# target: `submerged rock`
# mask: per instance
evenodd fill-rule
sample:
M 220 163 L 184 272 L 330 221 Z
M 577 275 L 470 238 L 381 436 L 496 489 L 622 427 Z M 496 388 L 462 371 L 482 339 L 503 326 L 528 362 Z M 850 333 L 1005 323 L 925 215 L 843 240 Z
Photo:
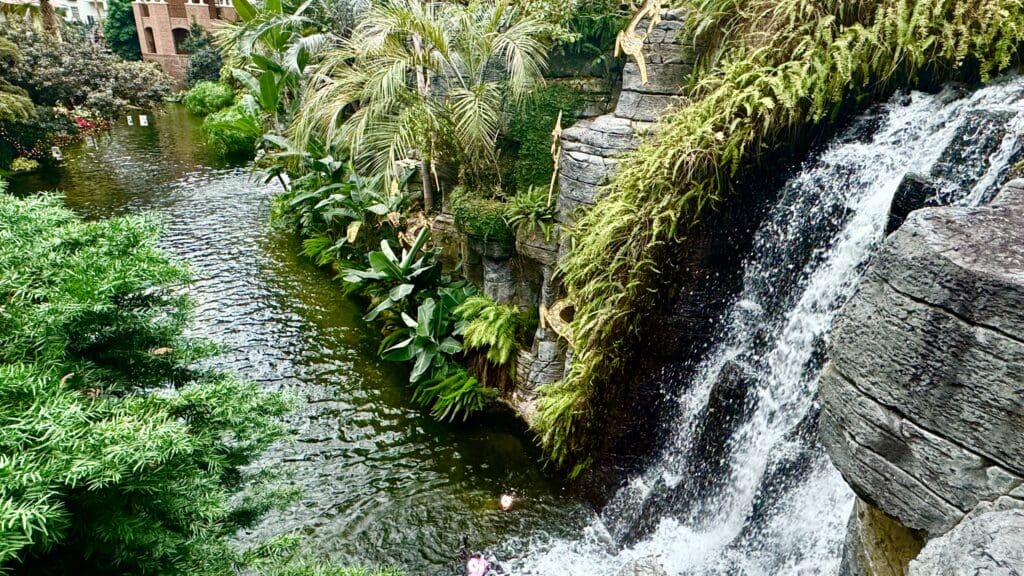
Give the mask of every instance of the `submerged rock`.
M 620 569 L 616 576 L 669 576 L 665 570 L 655 558 L 651 557 L 644 557 L 628 563 Z

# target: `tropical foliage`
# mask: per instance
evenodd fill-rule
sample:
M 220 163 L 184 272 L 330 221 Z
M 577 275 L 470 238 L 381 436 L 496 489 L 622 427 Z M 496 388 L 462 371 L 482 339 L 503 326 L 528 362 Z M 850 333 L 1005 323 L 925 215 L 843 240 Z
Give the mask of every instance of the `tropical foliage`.
M 140 60 L 142 55 L 131 0 L 108 0 L 106 16 L 103 22 L 103 35 L 109 47 L 116 55 L 125 60 Z
M 235 95 L 231 87 L 220 83 L 208 81 L 201 81 L 188 91 L 182 99 L 182 103 L 190 112 L 204 117 L 212 113 L 222 110 L 233 103 Z
M 309 84 L 302 113 L 297 116 L 294 131 L 300 143 L 313 139 L 347 147 L 360 171 L 390 175 L 399 171 L 399 164 L 408 158 L 419 157 L 426 212 L 433 210 L 433 190 L 437 176 L 435 164 L 442 150 L 450 150 L 448 157 L 459 161 L 462 172 L 492 171 L 496 163 L 496 143 L 508 111 L 515 111 L 527 101 L 532 88 L 543 82 L 542 73 L 545 66 L 547 23 L 504 0 L 469 4 L 392 0 L 374 5 L 336 49 L 327 52 Z
M 900 86 L 960 75 L 984 79 L 1014 63 L 1024 32 L 1024 4 L 1008 0 L 941 0 L 929 3 L 900 0 L 752 0 L 738 3 L 730 0 L 691 0 L 684 3 L 691 14 L 690 29 L 708 49 L 693 79 L 693 89 L 682 105 L 659 120 L 655 137 L 626 159 L 603 200 L 577 222 L 575 247 L 562 268 L 570 298 L 576 305 L 573 366 L 566 382 L 549 388 L 540 403 L 542 438 L 553 457 L 561 463 L 585 453 L 596 422 L 589 400 L 614 385 L 615 376 L 625 368 L 645 314 L 656 304 L 660 265 L 703 212 L 729 193 L 734 176 L 800 126 L 831 120 L 847 106 Z
M 263 132 L 257 110 L 252 104 L 244 101 L 210 114 L 204 120 L 202 127 L 203 132 L 216 149 L 225 156 L 242 157 L 250 156 L 254 153 L 256 144 Z
M 275 419 L 286 412 L 290 403 L 232 375 L 197 367 L 197 360 L 210 356 L 217 348 L 185 335 L 191 305 L 180 289 L 190 279 L 187 272 L 154 247 L 160 226 L 149 218 L 132 217 L 85 223 L 63 208 L 55 195 L 21 200 L 0 193 L 0 294 L 0 488 L 0 565 L 32 571 L 45 565 L 48 573 L 73 571 L 185 574 L 229 574 L 239 559 L 226 540 L 253 504 L 236 504 L 231 497 L 247 487 L 240 469 L 285 432 Z
M 557 210 L 553 197 L 548 190 L 531 186 L 527 191 L 521 192 L 511 199 L 507 206 L 505 214 L 506 220 L 509 226 L 518 233 L 523 233 L 532 237 L 540 233 L 546 242 L 551 242 L 557 216 Z

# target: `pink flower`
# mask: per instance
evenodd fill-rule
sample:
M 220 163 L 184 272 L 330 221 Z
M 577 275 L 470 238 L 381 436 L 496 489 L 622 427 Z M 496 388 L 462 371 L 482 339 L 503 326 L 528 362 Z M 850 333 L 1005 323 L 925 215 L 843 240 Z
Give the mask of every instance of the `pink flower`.
M 490 562 L 480 557 L 472 557 L 467 562 L 466 568 L 467 570 L 467 576 L 484 576 L 486 572 L 490 567 Z

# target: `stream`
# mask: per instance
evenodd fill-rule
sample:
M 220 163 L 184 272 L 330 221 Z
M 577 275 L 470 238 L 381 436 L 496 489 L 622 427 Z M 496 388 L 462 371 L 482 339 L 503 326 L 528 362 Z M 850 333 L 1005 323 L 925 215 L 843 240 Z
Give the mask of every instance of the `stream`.
M 227 348 L 218 363 L 270 388 L 298 393 L 307 400 L 288 422 L 296 429 L 296 441 L 272 449 L 260 464 L 278 464 L 287 481 L 301 488 L 304 497 L 286 510 L 271 512 L 262 523 L 238 535 L 242 543 L 282 533 L 300 532 L 317 554 L 347 563 L 399 566 L 411 576 L 456 574 L 455 558 L 464 535 L 475 550 L 497 547 L 523 532 L 565 538 L 579 531 L 594 514 L 585 504 L 564 493 L 555 473 L 544 469 L 529 435 L 518 421 L 502 412 L 456 424 L 437 422 L 411 401 L 404 368 L 377 359 L 378 332 L 363 321 L 361 304 L 345 297 L 340 286 L 298 254 L 301 247 L 293 232 L 273 228 L 268 220 L 274 187 L 262 186 L 245 167 L 220 161 L 203 143 L 198 120 L 179 106 L 169 106 L 145 127 L 120 121 L 112 131 L 66 149 L 64 165 L 12 178 L 11 191 L 20 195 L 46 190 L 62 190 L 68 206 L 87 219 L 142 212 L 157 214 L 167 224 L 162 246 L 192 267 L 195 282 L 188 288 L 196 303 L 196 333 L 215 339 Z M 517 493 L 520 502 L 509 512 L 500 512 L 497 499 L 504 491 Z

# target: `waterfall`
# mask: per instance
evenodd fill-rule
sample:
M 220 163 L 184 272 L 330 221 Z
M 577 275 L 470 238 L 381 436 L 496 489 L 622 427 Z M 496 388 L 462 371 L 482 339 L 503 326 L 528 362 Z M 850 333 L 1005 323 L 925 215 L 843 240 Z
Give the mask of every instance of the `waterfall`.
M 532 535 L 514 544 L 515 556 L 506 560 L 508 570 L 518 576 L 611 576 L 630 561 L 653 556 L 671 575 L 819 576 L 837 573 L 853 496 L 817 441 L 816 383 L 824 360 L 824 343 L 835 315 L 855 290 L 866 263 L 882 241 L 892 200 L 908 172 L 929 175 L 938 201 L 971 204 L 987 200 L 1022 154 L 1018 136 L 1024 129 L 1024 79 L 1010 78 L 965 95 L 949 89 L 939 94 L 914 93 L 895 97 L 857 120 L 785 184 L 758 231 L 744 265 L 742 289 L 720 319 L 718 333 L 691 381 L 677 387 L 668 445 L 641 474 L 631 479 L 575 540 Z

